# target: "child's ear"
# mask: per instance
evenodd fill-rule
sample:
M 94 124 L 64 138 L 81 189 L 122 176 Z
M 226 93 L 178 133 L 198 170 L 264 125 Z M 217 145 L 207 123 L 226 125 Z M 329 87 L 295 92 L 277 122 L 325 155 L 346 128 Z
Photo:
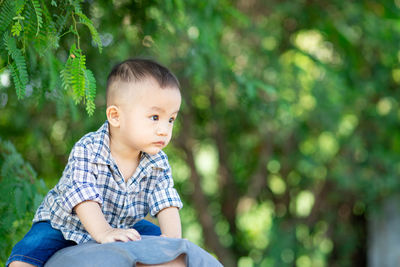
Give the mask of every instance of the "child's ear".
M 110 124 L 114 127 L 119 127 L 120 123 L 120 111 L 118 107 L 114 105 L 110 105 L 112 106 L 107 107 L 106 112 L 107 119 Z

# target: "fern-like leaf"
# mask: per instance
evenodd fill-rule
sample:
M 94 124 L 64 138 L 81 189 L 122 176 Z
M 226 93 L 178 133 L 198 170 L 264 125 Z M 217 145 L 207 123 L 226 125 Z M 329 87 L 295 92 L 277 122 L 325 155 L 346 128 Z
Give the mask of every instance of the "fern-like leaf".
M 91 34 L 92 38 L 94 42 L 98 46 L 99 52 L 100 54 L 102 51 L 102 43 L 99 34 L 95 28 L 92 22 L 87 16 L 82 13 L 76 13 L 76 15 L 78 15 L 80 19 L 80 23 L 81 23 L 88 27 L 89 30 Z
M 92 116 L 94 112 L 95 108 L 95 104 L 94 102 L 96 94 L 96 81 L 94 76 L 91 70 L 87 69 L 85 71 L 85 81 L 86 79 L 85 85 L 86 105 L 86 109 L 90 117 L 91 116 Z
M 0 35 L 4 35 L 3 34 L 9 26 L 13 20 L 13 18 L 16 14 L 16 10 L 15 3 L 13 0 L 5 0 L 2 4 L 0 10 Z
M 26 2 L 25 0 L 15 0 L 14 2 L 15 6 L 15 10 L 16 14 L 17 15 L 21 14 L 25 6 Z
M 82 1 L 78 0 L 71 0 L 69 1 L 72 6 L 74 7 L 74 11 L 77 13 L 82 13 L 81 5 L 80 2 Z
M 62 86 L 64 90 L 67 90 L 73 87 L 72 82 L 72 63 L 75 57 L 75 55 L 71 52 L 75 50 L 74 49 L 75 45 L 73 45 L 70 50 L 70 54 L 64 67 L 61 71 L 60 73 L 62 84 Z
M 36 16 L 37 24 L 37 26 L 36 37 L 39 33 L 40 29 L 41 28 L 43 23 L 42 14 L 43 12 L 39 2 L 37 1 L 39 0 L 31 0 Z
M 72 12 L 72 8 L 69 6 L 67 6 L 65 10 L 65 14 L 63 15 L 55 15 L 56 19 L 55 23 L 57 28 L 57 35 L 61 34 L 61 33 L 64 29 L 67 23 L 69 18 L 70 18 Z
M 54 35 L 56 34 L 57 28 L 56 30 L 56 25 L 52 18 L 51 14 L 43 0 L 41 0 L 41 4 L 43 12 L 44 22 L 44 28 L 46 28 L 46 31 Z
M 70 50 L 70 55 L 63 70 L 61 72 L 62 84 L 65 90 L 72 90 L 73 95 L 72 96 L 76 104 L 80 102 L 81 100 L 85 98 L 85 77 L 86 63 L 86 59 L 84 55 L 82 55 L 81 50 L 77 49 L 74 43 Z
M 17 95 L 19 99 L 22 98 L 23 95 L 25 95 L 25 86 L 23 86 L 22 82 L 21 82 L 17 68 L 15 63 L 13 61 L 13 63 L 9 65 L 10 70 L 11 74 L 11 76 L 13 79 L 14 84 L 16 88 Z
M 13 36 L 19 36 L 21 31 L 22 31 L 22 27 L 20 23 L 19 22 L 18 20 L 11 28 L 11 32 Z
M 85 55 L 81 54 L 79 54 L 79 55 L 75 60 L 76 64 L 74 64 L 73 75 L 74 91 L 77 101 L 78 99 L 77 103 L 84 99 L 85 95 L 85 75 L 86 63 L 86 59 Z
M 16 43 L 15 39 L 5 34 L 4 37 L 4 42 L 9 55 L 11 56 L 14 61 L 15 65 L 14 74 L 18 76 L 20 82 L 16 82 L 16 79 L 14 79 L 17 91 L 17 95 L 19 99 L 23 98 L 25 94 L 25 88 L 28 82 L 28 74 L 26 65 L 26 61 L 20 49 L 18 49 Z

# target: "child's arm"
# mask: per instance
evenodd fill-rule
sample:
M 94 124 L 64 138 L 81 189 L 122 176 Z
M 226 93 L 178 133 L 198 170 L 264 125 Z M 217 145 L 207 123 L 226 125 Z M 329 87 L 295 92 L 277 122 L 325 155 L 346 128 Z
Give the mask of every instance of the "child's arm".
M 169 207 L 160 211 L 157 215 L 162 234 L 168 237 L 175 238 L 180 238 L 182 237 L 181 230 L 181 223 L 178 208 L 174 207 Z
M 74 209 L 77 215 L 87 232 L 99 243 L 105 243 L 119 241 L 129 241 L 140 240 L 140 234 L 136 230 L 132 229 L 122 229 L 112 228 L 106 220 L 104 216 L 98 203 L 94 201 L 85 201 L 77 205 L 76 205 Z

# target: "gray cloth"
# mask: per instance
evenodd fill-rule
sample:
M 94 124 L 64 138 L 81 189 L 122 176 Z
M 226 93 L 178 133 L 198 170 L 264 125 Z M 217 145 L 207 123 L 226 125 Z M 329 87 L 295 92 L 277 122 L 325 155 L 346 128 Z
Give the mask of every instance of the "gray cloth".
M 52 256 L 45 265 L 45 267 L 68 267 L 73 266 L 78 267 L 104 266 L 133 267 L 138 262 L 146 264 L 156 264 L 165 263 L 175 259 L 182 254 L 186 254 L 186 262 L 188 267 L 218 267 L 223 266 L 214 257 L 201 248 L 187 240 L 153 236 L 142 236 L 141 241 L 119 242 L 100 244 L 90 241 L 86 243 L 62 249 Z

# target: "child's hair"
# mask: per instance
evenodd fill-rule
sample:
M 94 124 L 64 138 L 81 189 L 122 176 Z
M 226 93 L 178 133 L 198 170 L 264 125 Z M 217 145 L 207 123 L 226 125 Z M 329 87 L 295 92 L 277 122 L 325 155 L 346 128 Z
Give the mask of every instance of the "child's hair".
M 170 87 L 179 89 L 180 85 L 178 80 L 175 76 L 170 70 L 153 60 L 147 59 L 136 58 L 126 60 L 114 66 L 108 76 L 107 81 L 107 89 L 106 94 L 108 100 L 109 91 L 112 84 L 119 81 L 126 82 L 137 82 L 150 77 L 154 78 L 161 88 L 165 88 Z

